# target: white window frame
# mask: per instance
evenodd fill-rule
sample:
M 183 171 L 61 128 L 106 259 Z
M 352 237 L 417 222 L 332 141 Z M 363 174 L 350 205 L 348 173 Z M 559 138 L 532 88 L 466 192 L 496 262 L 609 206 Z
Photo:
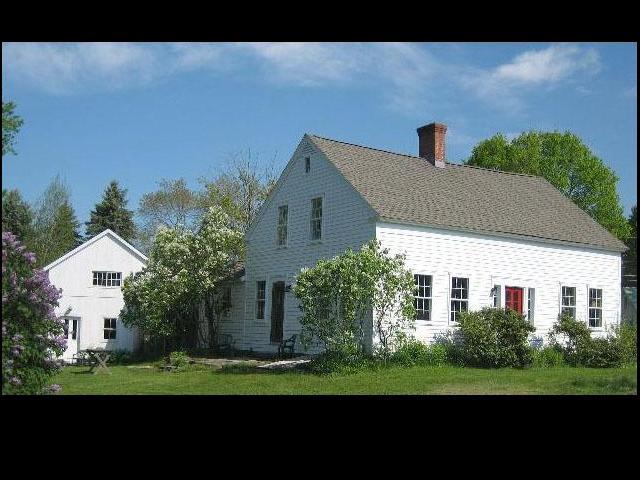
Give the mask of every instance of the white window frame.
M 304 159 L 304 164 L 305 174 L 309 174 L 311 170 L 311 157 L 309 156 L 305 156 Z
M 415 321 L 424 324 L 430 324 L 433 320 L 433 298 L 434 278 L 434 274 L 420 273 L 414 273 L 414 284 L 415 288 L 414 295 L 414 304 L 417 312 L 417 300 L 421 299 L 424 301 L 428 300 L 429 304 L 429 310 L 428 308 L 429 315 L 429 319 L 420 319 L 416 317 Z M 423 297 L 419 296 L 419 285 L 416 285 L 417 276 L 428 277 L 430 278 L 429 291 L 430 296 Z
M 595 285 L 587 285 L 587 290 L 586 313 L 586 323 L 590 330 L 595 331 L 602 331 L 605 329 L 604 325 L 604 290 L 601 286 Z M 600 301 L 601 307 L 590 307 L 590 290 L 600 290 L 601 294 Z M 600 316 L 601 324 L 600 326 L 592 327 L 590 323 L 590 310 L 593 308 L 600 310 Z
M 562 315 L 562 312 L 565 307 L 563 304 L 563 300 L 565 297 L 563 294 L 563 288 L 574 288 L 574 305 L 565 308 L 573 308 L 574 314 L 573 318 L 577 321 L 577 303 L 578 289 L 577 285 L 565 284 L 561 284 L 560 287 L 559 298 L 560 296 L 559 311 L 559 315 Z
M 325 237 L 325 227 L 326 207 L 325 194 L 318 194 L 310 197 L 308 205 L 309 207 L 308 224 L 308 228 L 309 242 L 313 244 L 318 243 L 322 243 Z M 320 228 L 321 234 L 319 239 L 313 239 L 312 237 L 313 229 L 312 231 L 313 209 L 313 200 L 317 199 L 321 199 L 321 207 Z
M 92 287 L 111 288 L 121 288 L 123 283 L 123 272 L 111 271 L 105 271 L 97 270 L 92 272 Z M 102 279 L 104 281 L 104 285 L 100 283 L 94 283 Z M 112 284 L 117 281 L 119 281 L 117 285 Z
M 536 313 L 536 287 L 532 286 L 529 286 L 525 288 L 527 311 L 526 317 L 529 322 L 534 325 Z M 533 296 L 529 295 L 533 289 Z
M 255 312 L 254 316 L 256 321 L 263 321 L 266 319 L 267 301 L 267 279 L 262 279 L 260 280 L 256 280 L 255 287 L 255 291 L 254 312 Z M 257 283 L 263 283 L 264 287 L 263 291 L 265 296 L 261 299 L 258 297 L 258 293 L 260 290 Z M 262 300 L 263 307 L 262 318 L 258 317 L 258 302 Z
M 453 278 L 463 278 L 467 280 L 467 296 L 466 300 L 455 299 L 455 301 L 466 301 L 466 305 L 467 307 L 466 312 L 470 311 L 470 305 L 471 277 L 467 274 L 450 273 L 448 281 L 448 325 L 454 326 L 459 325 L 459 322 L 452 320 L 452 311 L 453 313 L 452 304 L 454 298 L 452 297 L 453 283 Z
M 103 340 L 108 342 L 109 341 L 117 340 L 117 332 L 118 318 L 116 317 L 103 317 Z M 109 335 L 109 338 L 104 338 L 104 334 L 108 331 L 113 332 L 114 336 L 112 339 Z M 110 327 L 105 327 L 104 325 L 106 320 L 108 320 L 113 321 L 113 325 L 116 325 L 113 327 L 111 327 L 111 321 L 110 323 Z
M 288 241 L 288 226 L 289 212 L 289 208 L 288 204 L 283 204 L 278 206 L 277 210 L 276 229 L 276 247 L 283 248 L 287 247 Z M 280 211 L 282 207 L 286 207 L 286 222 L 281 226 L 280 219 Z M 284 243 L 280 243 L 280 229 L 284 226 Z

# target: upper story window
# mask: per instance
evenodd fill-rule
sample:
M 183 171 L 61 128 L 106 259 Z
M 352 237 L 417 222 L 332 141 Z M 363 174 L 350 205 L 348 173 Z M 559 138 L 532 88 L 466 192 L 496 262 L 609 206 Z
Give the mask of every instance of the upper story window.
M 277 245 L 282 246 L 286 245 L 287 241 L 288 212 L 288 208 L 287 204 L 282 206 L 278 207 L 278 213 L 277 236 Z
M 561 315 L 568 315 L 575 320 L 576 316 L 576 288 L 574 287 L 562 286 L 561 295 Z
M 311 240 L 320 240 L 322 237 L 322 217 L 323 213 L 322 210 L 323 204 L 322 206 L 323 201 L 322 197 L 319 197 L 312 199 L 311 204 L 310 232 Z
M 311 161 L 310 157 L 305 157 L 305 173 L 309 173 L 310 171 L 311 166 L 310 159 Z
M 265 306 L 266 292 L 266 281 L 257 281 L 256 284 L 256 319 L 260 319 L 260 320 L 264 319 Z
M 451 282 L 451 305 L 450 318 L 451 322 L 457 322 L 459 317 L 460 312 L 464 312 L 468 311 L 468 278 L 456 277 L 452 277 Z
M 432 276 L 426 275 L 415 274 L 414 277 L 415 290 L 414 297 L 414 305 L 417 313 L 416 318 L 418 320 L 430 320 L 431 305 L 432 297 Z
M 589 308 L 588 313 L 589 327 L 596 328 L 602 328 L 602 289 L 589 288 Z
M 93 271 L 93 285 L 102 286 L 112 287 L 121 286 L 122 272 Z
M 116 339 L 116 323 L 117 319 L 115 318 L 105 318 L 104 321 L 104 339 Z

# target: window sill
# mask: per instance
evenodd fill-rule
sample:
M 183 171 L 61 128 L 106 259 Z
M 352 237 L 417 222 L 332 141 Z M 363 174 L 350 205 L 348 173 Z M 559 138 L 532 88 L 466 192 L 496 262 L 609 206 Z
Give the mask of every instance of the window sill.
M 316 245 L 321 244 L 324 242 L 321 240 L 310 240 L 309 243 L 309 245 Z

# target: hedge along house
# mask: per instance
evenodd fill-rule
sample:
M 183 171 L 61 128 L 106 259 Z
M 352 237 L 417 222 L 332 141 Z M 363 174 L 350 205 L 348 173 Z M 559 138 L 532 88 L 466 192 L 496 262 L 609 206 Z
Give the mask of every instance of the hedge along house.
M 94 348 L 132 351 L 137 345 L 137 332 L 120 324 L 119 316 L 124 303 L 122 291 L 122 281 L 130 274 L 139 272 L 146 264 L 148 258 L 111 230 L 107 229 L 45 267 L 51 283 L 63 291 L 56 312 L 57 316 L 64 316 L 67 347 L 62 357 L 66 361 L 70 361 L 79 350 Z
M 418 312 L 414 336 L 428 343 L 437 334 L 455 328 L 460 312 L 491 306 L 514 309 L 529 318 L 541 342 L 561 311 L 587 323 L 596 334 L 603 334 L 607 326 L 619 323 L 621 308 L 621 254 L 626 247 L 543 178 L 449 163 L 445 159 L 446 125 L 434 123 L 418 128 L 419 156 L 400 154 L 305 134 L 247 234 L 247 251 L 244 276 L 231 285 L 232 307 L 224 329 L 237 335 L 237 348 L 273 353 L 282 339 L 300 331 L 298 302 L 289 290 L 301 268 L 313 266 L 319 259 L 333 257 L 350 247 L 356 250 L 371 239 L 378 239 L 390 254 L 406 253 L 406 266 L 414 275 L 416 286 L 415 304 Z

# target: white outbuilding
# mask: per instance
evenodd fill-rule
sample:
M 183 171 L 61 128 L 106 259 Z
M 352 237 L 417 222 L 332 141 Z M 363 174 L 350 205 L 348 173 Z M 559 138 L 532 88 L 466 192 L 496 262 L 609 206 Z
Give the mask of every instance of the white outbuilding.
M 63 291 L 55 314 L 65 317 L 67 348 L 62 358 L 69 362 L 78 351 L 89 348 L 133 351 L 137 343 L 137 332 L 122 325 L 119 318 L 120 312 L 124 304 L 122 290 L 123 281 L 128 275 L 138 272 L 146 265 L 147 257 L 111 230 L 107 229 L 45 267 L 51 283 Z

